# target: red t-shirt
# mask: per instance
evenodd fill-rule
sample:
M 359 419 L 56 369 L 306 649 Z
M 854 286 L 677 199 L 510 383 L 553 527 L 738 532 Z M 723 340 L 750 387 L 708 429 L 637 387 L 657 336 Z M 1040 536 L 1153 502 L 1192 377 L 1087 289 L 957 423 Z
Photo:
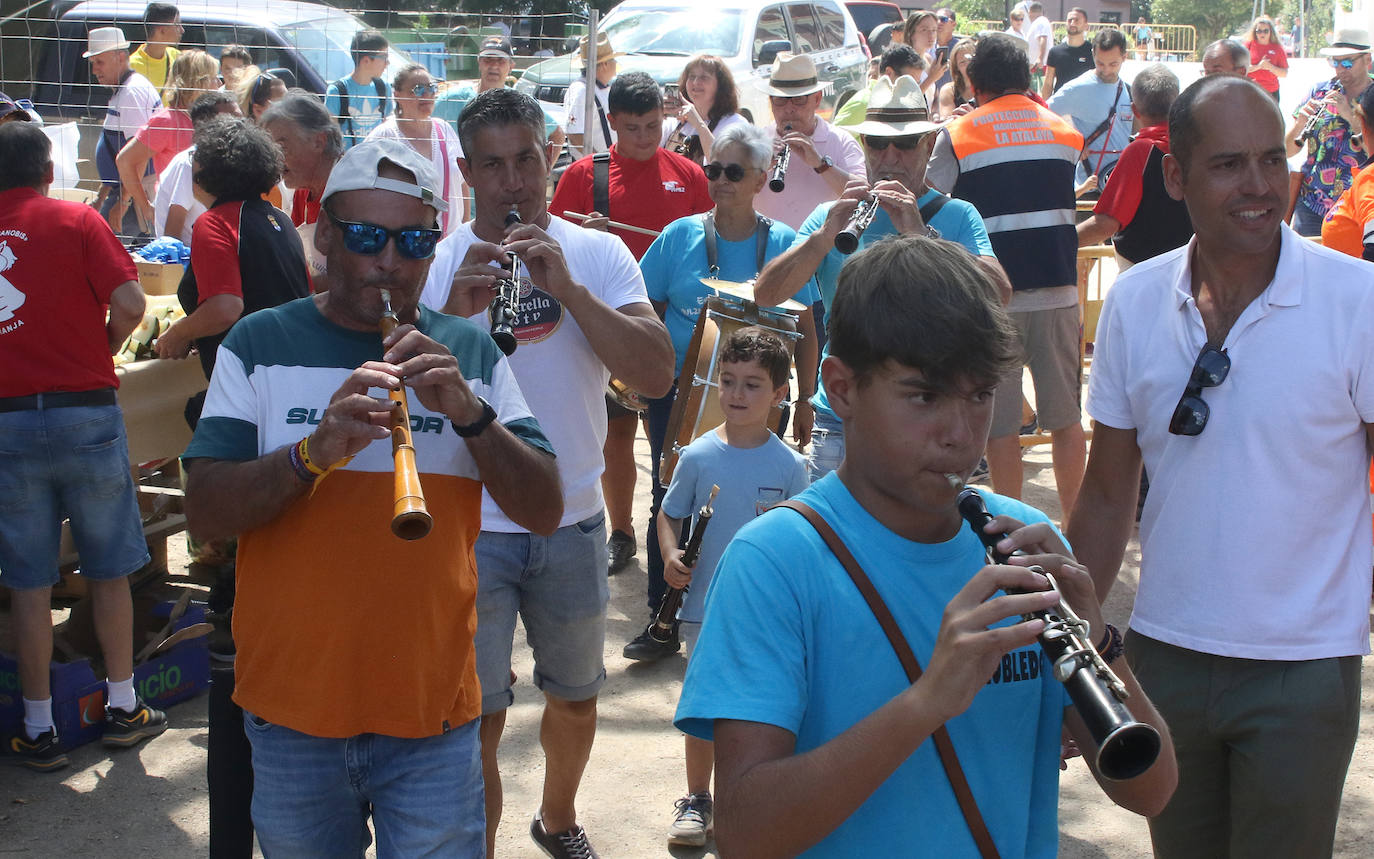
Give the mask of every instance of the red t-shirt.
M 163 107 L 156 111 L 145 126 L 136 133 L 135 138 L 149 147 L 153 153 L 152 158 L 155 172 L 160 175 L 175 155 L 189 147 L 193 141 L 193 125 L 187 111 Z
M 602 212 L 615 221 L 658 231 L 679 218 L 708 211 L 714 206 L 701 165 L 675 153 L 659 148 L 652 160 L 640 161 L 620 156 L 614 144 L 611 149 L 608 183 L 610 213 Z M 560 180 L 549 207 L 551 214 L 561 217 L 564 211 L 586 214 L 593 210 L 593 156 L 587 156 L 569 166 Z M 612 228 L 611 232 L 621 238 L 637 260 L 642 257 L 654 240 L 652 236 Z
M 1279 68 L 1288 69 L 1287 53 L 1281 43 L 1272 41 L 1267 44 L 1262 44 L 1257 41 L 1253 41 L 1248 44 L 1250 55 L 1250 65 L 1256 65 L 1264 58 L 1268 58 L 1271 64 Z M 1279 91 L 1279 80 L 1273 72 L 1266 70 L 1259 70 L 1248 74 L 1249 78 L 1268 92 L 1273 93 Z
M 1152 148 L 1160 148 L 1165 154 L 1169 153 L 1168 125 L 1158 125 L 1142 129 L 1135 138 L 1123 151 L 1098 201 L 1093 209 L 1094 214 L 1104 214 L 1112 217 L 1124 227 L 1132 222 L 1142 199 L 1142 177 Z
M 292 195 L 292 207 L 290 215 L 293 224 L 297 227 L 315 223 L 318 219 L 321 206 L 320 202 L 315 200 L 311 192 L 303 188 L 297 188 Z
M 30 187 L 0 192 L 0 368 L 0 398 L 60 391 L 84 391 L 117 386 L 106 330 L 106 314 L 111 294 L 122 284 L 138 280 L 138 268 L 97 211 L 86 205 L 46 198 Z

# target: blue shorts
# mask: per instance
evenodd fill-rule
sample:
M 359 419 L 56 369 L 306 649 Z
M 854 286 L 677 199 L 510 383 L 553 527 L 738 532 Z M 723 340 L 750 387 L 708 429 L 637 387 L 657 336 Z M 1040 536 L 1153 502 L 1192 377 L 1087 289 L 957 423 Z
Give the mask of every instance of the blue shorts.
M 378 856 L 430 856 L 481 857 L 485 855 L 485 805 L 477 719 L 444 734 L 421 738 L 397 738 L 370 733 L 342 739 L 313 737 L 244 713 L 244 730 L 251 744 L 254 776 L 251 816 L 264 855 L 305 858 L 363 857 L 371 841 L 368 817 L 376 831 Z
M 57 583 L 62 520 L 70 517 L 72 535 L 81 560 L 81 574 L 91 580 L 111 580 L 128 576 L 150 561 L 132 479 L 122 413 L 117 404 L 0 412 L 0 584 L 20 591 L 50 587 Z
M 603 656 L 608 591 L 605 513 L 599 513 L 583 521 L 563 527 L 547 538 L 532 534 L 481 531 L 475 550 L 479 581 L 477 600 L 478 625 L 475 640 L 477 667 L 483 693 L 482 712 L 486 715 L 507 709 L 514 701 L 511 685 L 511 661 L 516 615 L 522 619 L 534 657 L 534 683 L 540 690 L 564 700 L 581 701 L 595 697 L 606 679 Z
M 844 459 L 845 445 L 843 424 L 837 417 L 817 409 L 815 414 L 810 451 L 807 457 L 807 463 L 810 480 L 814 483 L 832 471 L 836 470 Z

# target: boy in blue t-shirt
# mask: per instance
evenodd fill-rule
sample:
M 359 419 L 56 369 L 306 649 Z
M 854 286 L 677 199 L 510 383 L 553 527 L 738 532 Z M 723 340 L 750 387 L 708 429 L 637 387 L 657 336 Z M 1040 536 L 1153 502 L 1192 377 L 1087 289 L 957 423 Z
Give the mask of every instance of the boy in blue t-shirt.
M 381 77 L 389 64 L 389 41 L 379 32 L 371 28 L 356 32 L 351 42 L 350 50 L 355 66 L 352 74 L 329 84 L 325 97 L 325 106 L 340 125 L 345 151 L 360 142 L 390 114 L 390 87 Z
M 1063 727 L 1085 753 L 1097 747 L 1036 641 L 1045 621 L 1021 617 L 1050 608 L 1061 598 L 1032 564 L 1052 573 L 1075 612 L 1091 625 L 1089 636 L 1130 692 L 1125 705 L 1137 720 L 1152 725 L 1163 738 L 1157 759 L 1137 777 L 1111 782 L 1097 772 L 1093 754 L 1085 756 L 1103 790 L 1119 805 L 1148 816 L 1163 810 L 1178 780 L 1168 729 L 1120 657 L 1120 635 L 1105 627 L 1087 570 L 1075 562 L 1045 514 L 1011 499 L 984 492 L 1002 552 L 1027 551 L 1006 565 L 987 565 L 982 541 L 958 513 L 956 484 L 968 479 L 986 446 L 996 382 L 1020 360 L 1019 341 L 988 273 L 956 243 L 902 235 L 866 247 L 844 264 L 828 319 L 830 352 L 821 369 L 831 406 L 844 423 L 848 445 L 840 466 L 797 497 L 835 531 L 888 609 L 925 672 L 912 684 L 864 597 L 816 529 L 794 509 L 772 509 L 739 530 L 717 565 L 706 601 L 705 621 L 688 667 L 675 721 L 680 730 L 714 743 L 717 845 L 722 855 L 893 856 L 975 856 L 980 851 L 931 737 L 944 726 L 999 856 L 1056 856 L 1058 780 Z
M 764 328 L 750 326 L 731 333 L 722 346 L 718 397 L 725 422 L 692 442 L 683 451 L 657 517 L 657 533 L 665 564 L 664 577 L 670 588 L 689 588 L 677 616 L 690 660 L 701 625 L 704 602 L 715 565 L 736 531 L 772 506 L 803 491 L 809 484 L 804 458 L 778 438 L 769 428 L 772 412 L 787 394 L 792 360 L 781 338 Z M 688 795 L 677 801 L 677 811 L 667 843 L 703 847 L 712 821 L 711 774 L 713 762 L 712 742 L 687 735 L 686 740 L 686 767 Z M 683 565 L 682 524 L 705 504 L 714 485 L 720 488 L 694 567 Z

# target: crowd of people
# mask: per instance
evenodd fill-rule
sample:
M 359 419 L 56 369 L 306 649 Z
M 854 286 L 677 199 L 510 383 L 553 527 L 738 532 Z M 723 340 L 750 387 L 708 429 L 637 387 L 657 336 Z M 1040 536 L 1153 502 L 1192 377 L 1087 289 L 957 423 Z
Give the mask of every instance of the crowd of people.
M 1079 751 L 1109 800 L 1148 818 L 1155 855 L 1329 855 L 1356 732 L 1373 560 L 1368 501 L 1374 390 L 1362 385 L 1374 306 L 1374 184 L 1361 169 L 1374 120 L 1368 33 L 1342 30 L 1324 51 L 1335 75 L 1285 118 L 1275 96 L 1287 65 L 1269 18 L 1203 51 L 1204 78 L 1185 88 L 1164 62 L 1121 77 L 1133 41 L 1071 9 L 1060 45 L 1039 2 L 1028 2 L 1005 32 L 958 37 L 954 10 L 918 11 L 892 32 L 869 85 L 839 105 L 809 55 L 781 52 L 761 82 L 772 117 L 745 116 L 729 67 L 711 55 L 689 57 L 674 87 L 620 67 L 605 33 L 575 51 L 598 81 L 593 95 L 570 86 L 566 125 L 506 82 L 515 60 L 507 37 L 482 43 L 477 83 L 444 91 L 421 64 L 388 71 L 389 44 L 376 30 L 353 36 L 353 73 L 309 94 L 238 46 L 180 50 L 177 8 L 152 2 L 139 49 L 115 26 L 92 29 L 85 57 L 112 95 L 98 150 L 104 193 L 95 208 L 50 198 L 51 144 L 23 107 L 0 98 L 0 361 L 25 370 L 1 378 L 0 578 L 12 595 L 25 716 L 7 756 L 39 772 L 68 765 L 47 685 L 59 525 L 69 517 L 90 587 L 109 686 L 104 743 L 133 747 L 168 724 L 133 692 L 128 575 L 146 562 L 110 354 L 144 315 L 145 298 L 119 234 L 172 234 L 191 246 L 178 298 L 187 315 L 159 337 L 160 358 L 199 357 L 209 387 L 187 404 L 186 515 L 191 536 L 227 552 L 210 606 L 231 631 L 211 694 L 209 775 L 212 855 L 332 855 L 494 856 L 503 809 L 501 742 L 511 705 L 516 622 L 523 622 L 540 694 L 543 787 L 529 836 L 550 857 L 596 857 L 576 807 L 597 732 L 609 584 L 646 545 L 646 626 L 622 650 L 631 661 L 688 653 L 675 724 L 685 734 L 683 794 L 666 826 L 668 842 L 750 855 L 1054 855 L 1059 768 Z M 1158 746 L 1127 776 L 1102 771 L 1092 720 L 1060 681 L 1085 671 Z M 410 542 L 390 534 L 397 391 L 402 393 L 433 531 Z M 724 280 L 748 319 L 720 334 L 709 391 L 723 419 L 672 439 L 669 420 L 702 385 L 693 362 Z M 1101 313 L 1084 400 L 1079 248 L 1111 241 L 1122 270 Z M 1034 424 L 1049 434 L 1060 521 L 1021 502 L 1026 369 L 1034 386 Z M 1134 615 L 1124 636 L 1101 615 L 1137 520 L 1142 554 Z M 649 439 L 653 499 L 642 532 L 634 525 L 635 439 Z M 1037 643 L 1062 635 L 1070 613 L 1085 651 L 1053 663 Z M 1217 538 L 1238 521 L 1267 541 L 1259 554 Z M 581 154 L 554 180 L 553 163 L 566 142 Z M 965 522 L 968 498 L 983 501 L 992 521 Z M 985 465 L 992 491 L 966 491 Z M 505 319 L 514 349 L 487 334 Z

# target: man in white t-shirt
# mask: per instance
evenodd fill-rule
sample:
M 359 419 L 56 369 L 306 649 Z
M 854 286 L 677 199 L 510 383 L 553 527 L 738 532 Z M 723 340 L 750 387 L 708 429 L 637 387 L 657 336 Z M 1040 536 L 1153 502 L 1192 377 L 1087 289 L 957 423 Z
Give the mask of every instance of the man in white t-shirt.
M 140 130 L 162 104 L 158 90 L 144 77 L 131 69 L 129 50 L 130 44 L 119 27 L 93 28 L 88 35 L 88 49 L 82 56 L 90 61 L 92 75 L 99 84 L 112 88 L 101 133 L 96 149 L 96 166 L 103 185 L 100 213 L 111 221 L 115 233 L 121 233 L 121 222 L 127 208 L 115 158 L 126 142 Z
M 156 235 L 177 238 L 189 247 L 194 223 L 208 208 L 196 198 L 193 188 L 193 158 L 195 149 L 193 145 L 173 157 L 160 175 L 154 205 L 154 220 Z M 241 116 L 239 104 L 231 92 L 213 91 L 196 98 L 189 111 L 193 124 L 197 127 L 221 114 Z
M 1048 57 L 1048 52 L 1053 45 L 1052 24 L 1044 14 L 1042 4 L 1038 0 L 1029 4 L 1025 32 L 1028 48 L 1028 55 L 1033 77 L 1033 87 L 1038 92 L 1040 85 L 1037 76 L 1043 76 Z
M 534 682 L 546 695 L 541 735 L 545 759 L 543 803 L 531 825 L 531 837 L 551 856 L 594 856 L 573 804 L 596 730 L 596 696 L 605 679 L 603 653 L 608 592 L 605 516 L 600 484 L 607 419 L 603 392 L 611 374 L 647 396 L 663 396 L 672 384 L 673 353 L 667 330 L 654 314 L 636 261 L 619 237 L 574 225 L 546 212 L 545 193 L 553 152 L 546 139 L 542 110 L 531 97 L 503 87 L 478 94 L 463 112 L 459 126 L 465 157 L 458 163 L 477 200 L 476 217 L 440 242 L 421 301 L 489 328 L 494 286 L 513 252 L 519 258 L 520 286 L 512 308 L 515 349 L 509 361 L 528 403 L 555 449 L 564 498 L 564 517 L 552 537 L 529 534 L 484 497 L 481 534 L 475 546 L 479 579 L 476 651 L 483 696 L 482 739 L 489 853 L 503 808 L 497 749 L 512 701 L 510 659 L 517 613 L 535 655 Z M 522 222 L 505 223 L 513 211 Z
M 597 38 L 595 69 L 595 101 L 593 105 L 590 132 L 586 131 L 585 79 L 580 73 L 585 68 L 590 56 L 586 36 L 581 39 L 578 59 L 573 62 L 573 70 L 579 72 L 579 77 L 573 80 L 566 91 L 563 104 L 567 115 L 565 126 L 568 141 L 584 155 L 608 151 L 616 139 L 615 129 L 610 128 L 608 95 L 610 86 L 617 74 L 617 58 L 623 54 L 614 50 L 606 34 L 601 32 Z
M 1136 507 L 1142 460 L 1151 482 L 1140 522 L 1141 568 L 1125 655 L 1140 682 L 1171 728 L 1179 769 L 1179 786 L 1167 808 L 1149 822 L 1156 856 L 1329 856 L 1360 713 L 1360 656 L 1368 652 L 1371 547 L 1367 475 L 1374 426 L 1374 266 L 1303 241 L 1283 223 L 1289 197 L 1283 118 L 1270 97 L 1249 80 L 1214 75 L 1194 83 L 1172 105 L 1164 177 L 1170 195 L 1185 202 L 1197 234 L 1189 244 L 1135 266 L 1112 287 L 1099 324 L 1086 407 L 1096 421 L 1087 469 L 1068 537 L 1104 599 L 1117 576 Z
M 769 79 L 757 82 L 757 86 L 768 94 L 774 121 L 775 152 L 786 146 L 791 149 L 782 192 L 764 189 L 755 197 L 755 208 L 760 213 L 797 230 L 818 205 L 838 199 L 851 178 L 866 178 L 866 164 L 862 148 L 852 135 L 835 127 L 817 115 L 827 83 L 819 81 L 815 65 L 808 56 L 784 52 L 779 54 L 772 67 Z

